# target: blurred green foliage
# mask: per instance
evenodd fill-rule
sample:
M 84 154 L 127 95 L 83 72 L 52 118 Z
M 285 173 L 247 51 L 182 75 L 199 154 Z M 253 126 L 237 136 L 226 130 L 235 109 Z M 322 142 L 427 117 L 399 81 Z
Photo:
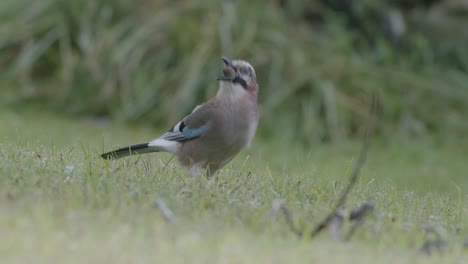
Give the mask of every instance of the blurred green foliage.
M 217 87 L 216 78 L 221 72 L 221 56 L 246 59 L 256 67 L 260 88 L 261 132 L 266 136 L 281 136 L 285 139 L 296 139 L 306 143 L 344 138 L 360 133 L 373 90 L 379 95 L 382 137 L 390 137 L 396 133 L 416 137 L 434 134 L 440 138 L 468 133 L 468 48 L 468 14 L 468 4 L 462 1 L 454 8 L 454 1 L 381 1 L 375 0 L 309 1 L 301 0 L 279 1 L 107 0 L 100 1 L 88 0 L 73 1 L 61 0 L 1 0 L 0 5 L 0 60 L 1 102 L 22 105 L 26 102 L 37 102 L 50 109 L 71 114 L 101 116 L 109 116 L 119 120 L 148 123 L 158 126 L 170 126 L 198 103 L 214 95 Z

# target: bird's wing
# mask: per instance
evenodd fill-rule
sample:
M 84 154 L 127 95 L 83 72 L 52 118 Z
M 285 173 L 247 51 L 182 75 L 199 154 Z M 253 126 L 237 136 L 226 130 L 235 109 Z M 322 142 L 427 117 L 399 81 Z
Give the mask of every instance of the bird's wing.
M 195 127 L 191 127 L 187 126 L 185 121 L 183 120 L 179 122 L 172 128 L 167 132 L 163 134 L 160 138 L 165 140 L 172 141 L 183 142 L 191 140 L 196 138 L 200 136 L 205 132 L 209 125 L 205 124 L 200 126 Z
M 203 135 L 207 130 L 209 126 L 210 120 L 214 117 L 216 110 L 216 104 L 210 101 L 202 105 L 197 106 L 193 111 L 193 112 L 180 121 L 167 132 L 159 138 L 170 141 L 183 142 L 191 140 L 199 137 Z

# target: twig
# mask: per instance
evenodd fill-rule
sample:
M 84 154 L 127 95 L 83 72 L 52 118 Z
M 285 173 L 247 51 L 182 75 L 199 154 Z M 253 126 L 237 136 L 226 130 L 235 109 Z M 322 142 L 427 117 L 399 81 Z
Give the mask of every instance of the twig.
M 371 139 L 374 133 L 376 126 L 374 118 L 376 113 L 377 107 L 377 98 L 376 94 L 373 94 L 370 112 L 370 119 L 367 124 L 365 136 L 360 153 L 355 165 L 354 169 L 351 174 L 349 182 L 335 206 L 328 216 L 314 228 L 311 234 L 311 238 L 317 235 L 327 227 L 334 218 L 338 211 L 345 203 L 349 193 L 358 180 L 361 170 L 366 160 L 370 145 Z
M 175 224 L 177 221 L 177 219 L 172 212 L 168 207 L 162 198 L 158 197 L 157 197 L 153 203 L 153 207 L 158 208 L 162 214 L 165 220 L 169 222 L 170 223 Z
M 374 202 L 368 201 L 358 207 L 352 210 L 349 216 L 349 219 L 352 221 L 359 221 L 363 220 L 366 215 L 370 212 L 374 210 L 375 206 Z
M 425 241 L 425 242 L 421 249 L 421 252 L 425 254 L 430 255 L 434 252 L 441 252 L 446 245 L 447 244 L 444 240 L 440 240 L 429 240 Z
M 169 164 L 175 156 L 175 153 L 166 163 L 162 170 L 164 171 Z
M 303 235 L 303 231 L 296 227 L 292 218 L 292 215 L 284 204 L 284 201 L 280 199 L 275 199 L 272 204 L 270 212 L 265 216 L 265 220 L 268 221 L 272 219 L 281 211 L 284 215 L 288 226 L 293 233 L 301 237 Z
M 282 203 L 281 208 L 281 209 L 285 217 L 287 223 L 291 231 L 300 237 L 302 237 L 304 232 L 295 226 L 292 216 L 288 209 Z
M 426 228 L 426 235 L 425 233 L 426 238 L 424 243 L 420 250 L 423 253 L 430 255 L 435 252 L 442 252 L 442 251 L 447 245 L 448 244 L 446 238 L 445 240 L 443 234 L 442 230 L 438 229 L 434 226 L 430 226 Z
M 334 215 L 330 221 L 329 225 L 329 229 L 333 238 L 338 241 L 342 240 L 341 239 L 340 232 L 341 226 L 342 228 L 343 221 L 345 217 L 345 212 L 342 210 L 338 210 L 335 215 Z
M 364 222 L 365 216 L 369 215 L 370 212 L 374 210 L 375 206 L 373 202 L 368 201 L 363 204 L 359 207 L 352 210 L 349 216 L 350 221 L 355 221 L 354 225 L 351 226 L 346 235 L 344 238 L 344 241 L 349 241 L 354 234 L 358 227 L 362 226 Z

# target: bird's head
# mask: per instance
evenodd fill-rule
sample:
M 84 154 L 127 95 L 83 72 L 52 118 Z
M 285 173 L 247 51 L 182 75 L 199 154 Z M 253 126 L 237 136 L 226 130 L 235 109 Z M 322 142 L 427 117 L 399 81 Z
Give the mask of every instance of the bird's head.
M 258 86 L 256 80 L 256 76 L 254 68 L 247 62 L 242 60 L 232 60 L 228 58 L 224 57 L 222 59 L 224 63 L 223 70 L 223 75 L 217 78 L 220 82 L 220 89 L 218 93 L 222 95 L 225 94 L 233 94 L 240 95 L 246 92 L 256 95 L 258 90 Z

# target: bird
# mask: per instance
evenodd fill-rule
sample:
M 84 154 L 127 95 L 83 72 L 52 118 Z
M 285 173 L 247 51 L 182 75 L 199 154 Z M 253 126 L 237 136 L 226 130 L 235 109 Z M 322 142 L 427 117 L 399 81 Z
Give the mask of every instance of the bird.
M 190 176 L 196 176 L 205 172 L 206 177 L 211 177 L 228 163 L 243 149 L 250 146 L 256 132 L 259 120 L 259 116 L 257 100 L 258 88 L 255 71 L 251 64 L 243 60 L 232 60 L 226 57 L 222 57 L 223 65 L 222 75 L 217 78 L 219 83 L 216 95 L 204 103 L 195 107 L 192 112 L 177 123 L 167 132 L 155 139 L 148 142 L 136 144 L 121 148 L 102 154 L 101 157 L 108 160 L 116 159 L 136 154 L 142 154 L 156 152 L 169 152 L 177 156 L 179 163 L 188 169 Z

